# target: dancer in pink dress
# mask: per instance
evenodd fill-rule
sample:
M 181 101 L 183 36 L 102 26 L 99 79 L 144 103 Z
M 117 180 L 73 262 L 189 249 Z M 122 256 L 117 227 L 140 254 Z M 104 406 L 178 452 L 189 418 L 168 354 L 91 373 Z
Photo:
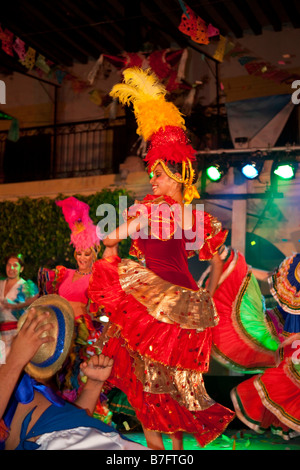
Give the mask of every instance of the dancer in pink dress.
M 74 402 L 83 387 L 85 378 L 80 373 L 80 362 L 87 360 L 95 353 L 94 343 L 100 337 L 100 323 L 95 321 L 89 310 L 88 288 L 93 264 L 96 260 L 100 245 L 96 227 L 89 216 L 89 206 L 75 197 L 70 197 L 64 200 L 56 202 L 58 206 L 62 208 L 63 214 L 71 230 L 71 242 L 75 249 L 74 256 L 78 265 L 77 269 L 70 269 L 63 266 L 57 266 L 52 270 L 44 268 L 39 269 L 39 282 L 40 294 L 57 294 L 69 301 L 73 309 L 75 321 L 76 336 L 75 343 L 68 360 L 58 378 L 61 390 L 65 398 Z M 105 405 L 99 402 L 96 412 L 105 421 L 110 421 L 112 414 Z

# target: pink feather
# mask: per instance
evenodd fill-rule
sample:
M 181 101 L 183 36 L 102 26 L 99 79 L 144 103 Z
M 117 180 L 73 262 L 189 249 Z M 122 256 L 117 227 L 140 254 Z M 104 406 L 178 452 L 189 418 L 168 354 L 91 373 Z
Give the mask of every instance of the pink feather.
M 76 250 L 87 250 L 92 247 L 96 246 L 100 244 L 99 232 L 89 216 L 89 205 L 72 196 L 61 201 L 56 201 L 56 203 L 62 210 L 64 217 L 70 228 L 71 232 L 71 244 L 73 244 Z

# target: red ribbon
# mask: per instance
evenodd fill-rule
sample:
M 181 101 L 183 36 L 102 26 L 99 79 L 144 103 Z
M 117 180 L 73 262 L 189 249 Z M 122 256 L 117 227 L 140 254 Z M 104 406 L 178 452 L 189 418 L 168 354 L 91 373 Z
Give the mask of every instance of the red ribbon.
M 0 331 L 9 331 L 15 329 L 17 329 L 18 322 L 17 321 L 13 321 L 11 322 L 6 322 L 0 323 Z

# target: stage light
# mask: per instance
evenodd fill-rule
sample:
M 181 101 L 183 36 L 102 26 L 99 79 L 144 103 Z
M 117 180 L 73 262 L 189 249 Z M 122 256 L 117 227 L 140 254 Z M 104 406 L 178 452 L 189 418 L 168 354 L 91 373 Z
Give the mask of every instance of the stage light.
M 258 156 L 253 158 L 253 156 L 249 161 L 249 159 L 245 162 L 240 164 L 240 170 L 244 176 L 248 179 L 254 179 L 258 177 L 263 167 L 264 162 L 262 158 Z
M 224 161 L 218 160 L 217 160 L 207 167 L 206 172 L 207 177 L 213 182 L 217 182 L 220 181 L 223 176 L 227 173 L 228 169 L 228 163 Z
M 297 167 L 297 163 L 295 162 L 277 162 L 279 163 L 274 163 L 273 172 L 277 176 L 282 179 L 287 180 L 294 178 L 296 173 Z
M 247 164 L 243 166 L 241 170 L 244 176 L 249 179 L 255 179 L 257 176 L 258 178 L 259 173 L 255 165 L 251 164 Z
M 254 162 L 247 163 L 242 166 L 241 171 L 244 176 L 248 179 L 254 179 L 258 177 L 259 176 L 263 166 L 263 162 L 256 161 L 252 161 Z
M 222 173 L 220 170 L 218 165 L 216 164 L 217 165 L 213 165 L 207 168 L 206 173 L 208 177 L 210 180 L 215 182 L 220 180 L 222 177 Z

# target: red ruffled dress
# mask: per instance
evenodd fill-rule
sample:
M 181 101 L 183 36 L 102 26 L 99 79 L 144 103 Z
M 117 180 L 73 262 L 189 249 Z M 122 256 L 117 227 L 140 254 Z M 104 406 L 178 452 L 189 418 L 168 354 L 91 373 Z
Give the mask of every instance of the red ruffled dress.
M 148 215 L 151 235 L 141 235 L 133 241 L 130 254 L 145 260 L 146 267 L 130 259 L 121 260 L 117 257 L 105 258 L 94 263 L 88 296 L 96 306 L 104 307 L 109 318 L 108 330 L 102 334 L 103 353 L 114 358 L 113 372 L 108 380 L 125 393 L 137 416 L 145 429 L 166 433 L 185 432 L 194 434 L 201 446 L 205 446 L 223 432 L 235 415 L 232 411 L 214 402 L 206 392 L 202 374 L 209 370 L 212 330 L 218 321 L 213 302 L 207 291 L 198 287 L 188 269 L 187 238 L 180 236 L 172 209 L 169 234 L 164 221 L 169 222 L 170 218 L 161 216 L 160 209 L 167 204 L 168 208 L 177 203 L 168 197 L 147 196 L 143 202 Z M 209 259 L 216 253 L 228 234 L 218 221 L 205 212 L 195 217 L 194 232 L 200 241 L 198 246 L 202 258 Z
M 286 440 L 299 435 L 300 431 L 300 308 L 300 254 L 296 254 L 284 261 L 269 280 L 272 294 L 279 304 L 273 311 L 273 315 L 279 315 L 279 325 L 283 320 L 283 330 L 278 329 L 281 343 L 278 353 L 278 366 L 266 370 L 263 374 L 257 375 L 238 385 L 231 393 L 232 400 L 238 417 L 251 428 L 260 434 L 269 429 L 275 434 L 281 435 Z
M 221 255 L 223 261 L 223 271 L 213 298 L 220 321 L 212 331 L 212 356 L 220 363 L 232 370 L 244 373 L 258 373 L 276 365 L 276 352 L 280 343 L 277 330 L 270 312 L 265 309 L 265 302 L 258 283 L 244 257 L 239 251 L 226 247 Z M 207 284 L 209 276 L 210 267 L 199 280 L 198 285 L 203 286 Z

